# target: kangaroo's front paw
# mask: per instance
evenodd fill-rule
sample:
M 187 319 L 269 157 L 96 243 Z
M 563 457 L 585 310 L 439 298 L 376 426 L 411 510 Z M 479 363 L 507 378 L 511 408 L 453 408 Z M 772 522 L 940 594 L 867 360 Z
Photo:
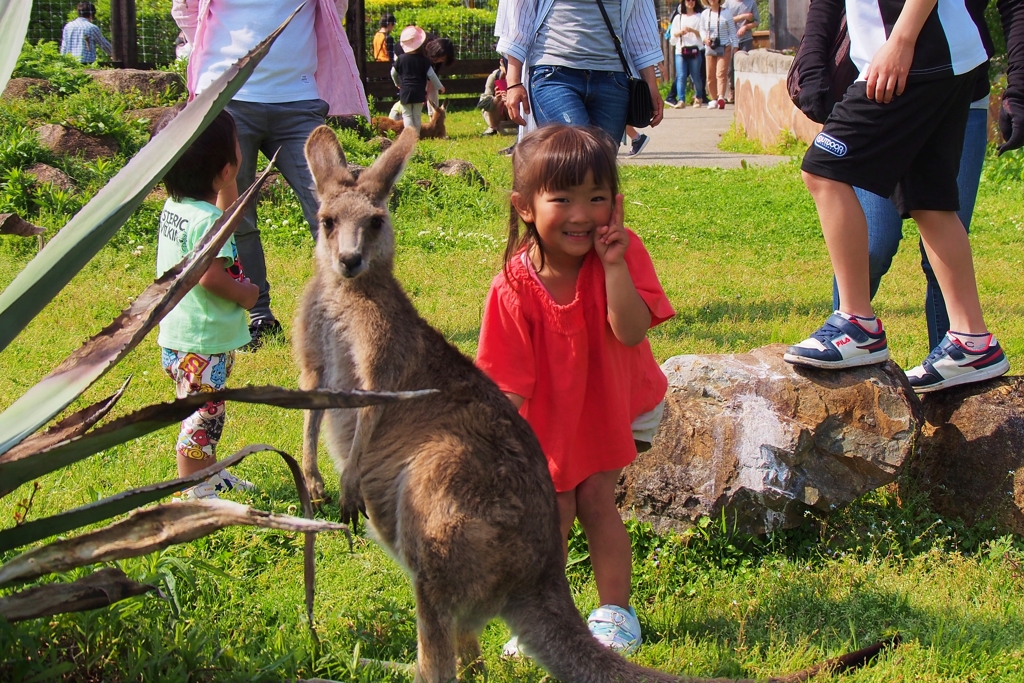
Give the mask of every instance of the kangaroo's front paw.
M 358 530 L 359 516 L 361 514 L 366 517 L 366 511 L 365 504 L 358 481 L 349 483 L 343 483 L 341 496 L 339 503 L 341 522 L 348 525 L 353 532 Z
M 325 504 L 331 502 L 331 498 L 326 493 L 324 483 L 320 477 L 314 477 L 306 476 L 305 478 L 308 492 L 312 505 L 319 510 Z

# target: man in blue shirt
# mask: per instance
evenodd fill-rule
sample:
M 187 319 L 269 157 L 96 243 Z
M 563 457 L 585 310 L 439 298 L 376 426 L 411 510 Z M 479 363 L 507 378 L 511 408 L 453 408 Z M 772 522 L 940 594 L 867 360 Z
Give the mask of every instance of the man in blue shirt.
M 97 46 L 109 56 L 111 52 L 111 45 L 102 35 L 101 31 L 92 21 L 95 16 L 95 6 L 89 2 L 80 2 L 77 7 L 78 17 L 64 26 L 62 35 L 61 54 L 70 54 L 84 64 L 93 64 L 96 60 L 96 52 Z

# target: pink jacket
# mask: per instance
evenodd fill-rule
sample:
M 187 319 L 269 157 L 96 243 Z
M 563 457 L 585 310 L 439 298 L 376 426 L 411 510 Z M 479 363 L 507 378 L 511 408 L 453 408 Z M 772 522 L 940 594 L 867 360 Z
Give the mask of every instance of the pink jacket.
M 346 13 L 348 0 L 306 0 L 316 3 L 316 14 L 314 22 L 318 49 L 317 54 L 318 66 L 315 77 L 320 97 L 329 104 L 329 115 L 335 116 L 350 115 L 361 115 L 369 118 L 369 111 L 365 95 L 352 50 L 345 33 L 342 29 L 340 17 Z M 205 22 L 201 19 L 208 15 L 211 3 L 219 0 L 172 0 L 171 15 L 194 50 L 202 48 L 205 37 Z M 187 73 L 190 96 L 194 96 L 194 86 L 198 73 L 198 66 L 194 60 L 190 60 Z

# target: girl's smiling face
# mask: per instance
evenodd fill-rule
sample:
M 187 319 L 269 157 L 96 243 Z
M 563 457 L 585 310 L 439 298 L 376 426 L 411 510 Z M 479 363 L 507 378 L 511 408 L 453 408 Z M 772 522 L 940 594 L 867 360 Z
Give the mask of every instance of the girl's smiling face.
M 582 184 L 562 190 L 541 190 L 528 202 L 520 195 L 514 194 L 513 201 L 520 216 L 525 222 L 534 224 L 546 259 L 560 260 L 569 259 L 582 259 L 593 248 L 596 229 L 609 224 L 615 200 L 608 184 L 596 184 L 592 172 L 588 172 Z

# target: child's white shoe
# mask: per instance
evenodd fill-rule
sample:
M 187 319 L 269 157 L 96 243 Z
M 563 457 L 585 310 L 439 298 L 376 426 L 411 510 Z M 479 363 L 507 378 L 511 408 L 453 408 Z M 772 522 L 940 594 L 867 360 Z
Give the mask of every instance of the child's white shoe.
M 631 653 L 639 647 L 642 641 L 640 625 L 633 608 L 626 609 L 608 603 L 592 611 L 588 618 L 588 625 L 593 636 L 604 645 L 622 654 Z

